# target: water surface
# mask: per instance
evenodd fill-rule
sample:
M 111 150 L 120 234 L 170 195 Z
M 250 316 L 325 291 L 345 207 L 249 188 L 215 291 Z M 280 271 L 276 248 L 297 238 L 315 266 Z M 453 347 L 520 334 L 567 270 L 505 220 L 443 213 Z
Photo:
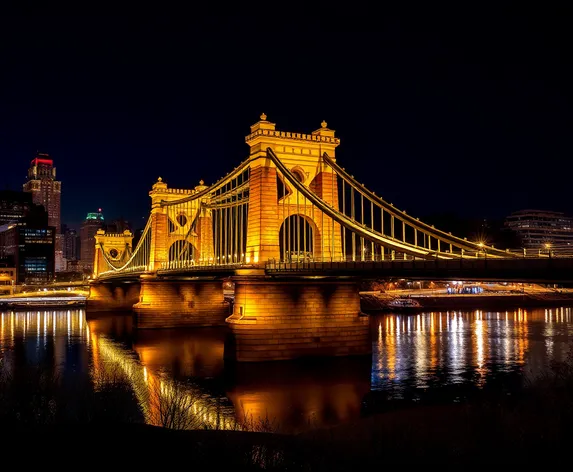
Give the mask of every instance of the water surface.
M 526 380 L 534 379 L 548 369 L 549 361 L 566 359 L 573 333 L 571 307 L 562 308 L 502 311 L 440 312 L 411 315 L 388 314 L 371 317 L 373 353 L 371 358 L 339 359 L 235 365 L 224 361 L 226 328 L 135 330 L 131 314 L 111 314 L 86 317 L 85 310 L 4 311 L 0 316 L 0 360 L 3 370 L 15 378 L 32 366 L 71 385 L 87 382 L 92 388 L 109 381 L 109 372 L 117 372 L 129 379 L 129 388 L 135 393 L 134 400 L 150 419 L 158 416 L 152 398 L 173 388 L 174 381 L 182 381 L 186 387 L 181 391 L 205 423 L 214 427 L 229 427 L 261 420 L 285 431 L 299 431 L 312 427 L 337 424 L 377 411 L 394 402 L 419 402 L 430 398 L 442 401 L 459 401 L 470 391 L 517 388 Z

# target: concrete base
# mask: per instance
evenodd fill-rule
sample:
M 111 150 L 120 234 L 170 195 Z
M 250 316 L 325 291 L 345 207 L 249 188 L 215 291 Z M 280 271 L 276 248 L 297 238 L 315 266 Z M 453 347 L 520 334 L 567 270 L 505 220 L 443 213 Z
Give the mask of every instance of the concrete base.
M 321 281 L 314 279 L 299 279 L 279 281 L 263 278 L 237 278 L 235 280 L 235 296 L 234 313 L 227 320 L 233 335 L 226 348 L 226 358 L 242 362 L 292 359 L 308 356 L 339 356 L 371 354 L 371 337 L 368 317 L 360 312 L 359 288 L 357 282 Z
M 119 282 L 95 282 L 90 284 L 90 292 L 86 304 L 86 309 L 87 313 L 94 312 L 119 311 L 128 311 L 132 309 L 133 305 L 139 301 L 140 291 L 140 284 L 136 282 L 123 283 Z
M 136 316 L 136 328 L 160 328 L 183 327 L 217 326 L 225 324 L 225 319 L 229 314 L 229 306 L 224 300 L 222 282 L 210 280 L 206 281 L 181 281 L 154 279 L 145 279 L 142 276 L 140 301 L 133 306 Z

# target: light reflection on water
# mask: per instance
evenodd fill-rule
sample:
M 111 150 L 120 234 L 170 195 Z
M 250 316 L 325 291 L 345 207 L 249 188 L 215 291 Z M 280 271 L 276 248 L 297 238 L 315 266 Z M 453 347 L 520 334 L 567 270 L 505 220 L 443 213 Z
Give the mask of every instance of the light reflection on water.
M 546 369 L 550 360 L 564 360 L 569 350 L 569 340 L 573 339 L 573 329 L 571 307 L 561 307 L 549 309 L 517 310 L 498 312 L 487 312 L 480 310 L 469 312 L 450 311 L 408 315 L 389 314 L 372 318 L 375 336 L 373 348 L 372 390 L 386 392 L 390 398 L 402 398 L 405 390 L 428 389 L 445 385 L 468 384 L 479 387 L 485 386 L 488 381 L 503 374 L 522 372 L 526 378 L 532 380 Z
M 382 393 L 385 398 L 406 398 L 410 392 L 438 391 L 442 387 L 470 386 L 481 388 L 506 375 L 517 372 L 531 378 L 541 373 L 552 359 L 563 360 L 567 354 L 573 331 L 571 307 L 491 312 L 477 310 L 470 312 L 449 311 L 409 315 L 389 314 L 371 317 L 373 349 L 372 359 L 337 359 L 309 362 L 293 362 L 235 365 L 224 362 L 225 328 L 134 330 L 131 315 L 119 314 L 85 318 L 84 310 L 7 311 L 0 314 L 0 361 L 6 371 L 14 373 L 27 365 L 39 365 L 42 369 L 72 378 L 89 375 L 96 386 L 111 371 L 121 371 L 130 379 L 131 387 L 149 422 L 157 423 L 155 396 L 171 391 L 173 379 L 186 381 L 185 394 L 202 420 L 210 426 L 231 427 L 235 421 L 242 423 L 262 417 L 289 431 L 299 431 L 312 426 L 327 425 L 358 418 L 372 395 Z

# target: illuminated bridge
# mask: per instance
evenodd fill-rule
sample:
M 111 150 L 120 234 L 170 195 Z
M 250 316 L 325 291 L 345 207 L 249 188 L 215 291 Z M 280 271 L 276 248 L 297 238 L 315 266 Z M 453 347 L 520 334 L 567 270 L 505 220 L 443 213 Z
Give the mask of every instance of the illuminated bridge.
M 326 123 L 310 134 L 279 131 L 263 114 L 246 138 L 251 152 L 246 160 L 210 187 L 201 183 L 192 189 L 172 189 L 160 177 L 150 190 L 151 214 L 137 245 L 132 247 L 132 233 L 112 234 L 97 232 L 93 282 L 87 309 L 135 308 L 139 327 L 196 326 L 228 323 L 234 335 L 234 349 L 238 360 L 284 359 L 312 353 L 331 355 L 361 354 L 369 350 L 367 320 L 361 315 L 358 285 L 360 277 L 388 276 L 421 278 L 544 280 L 556 273 L 560 278 L 571 272 L 569 259 L 558 260 L 546 253 L 533 258 L 499 249 L 444 232 L 398 209 L 368 189 L 336 162 L 335 151 L 340 142 Z M 235 283 L 235 301 L 232 315 L 224 301 L 222 280 L 230 276 Z

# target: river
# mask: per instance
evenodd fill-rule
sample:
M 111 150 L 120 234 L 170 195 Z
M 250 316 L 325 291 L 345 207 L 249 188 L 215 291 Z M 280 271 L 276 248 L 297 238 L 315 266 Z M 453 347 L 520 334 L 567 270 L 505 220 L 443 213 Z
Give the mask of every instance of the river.
M 153 398 L 168 391 L 185 396 L 188 406 L 208 426 L 228 428 L 246 424 L 265 424 L 271 429 L 295 432 L 310 428 L 336 424 L 380 411 L 428 401 L 456 402 L 483 390 L 511 392 L 544 373 L 552 360 L 565 360 L 573 334 L 572 308 L 562 307 L 547 309 L 525 309 L 497 312 L 475 310 L 426 313 L 411 315 L 388 314 L 371 316 L 372 358 L 315 360 L 235 365 L 224 360 L 226 328 L 135 330 L 130 314 L 109 314 L 86 317 L 85 310 L 4 311 L 0 315 L 0 367 L 6 373 L 5 382 L 32 366 L 66 381 L 67 385 L 78 385 L 87 379 L 91 388 L 97 389 L 110 378 L 109 372 L 119 372 L 135 394 L 132 399 L 143 410 L 145 421 L 158 424 L 158 407 Z

